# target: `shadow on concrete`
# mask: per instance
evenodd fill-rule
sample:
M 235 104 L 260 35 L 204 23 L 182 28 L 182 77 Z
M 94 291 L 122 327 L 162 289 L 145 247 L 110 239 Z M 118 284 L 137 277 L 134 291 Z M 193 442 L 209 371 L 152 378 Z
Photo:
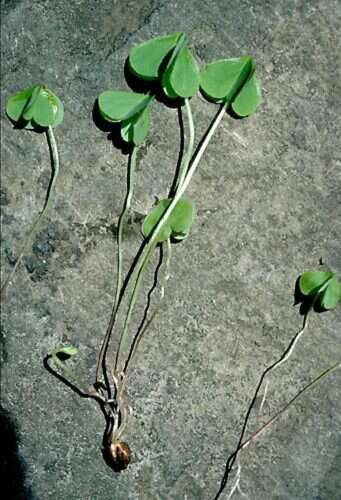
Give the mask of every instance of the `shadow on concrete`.
M 7 491 L 6 498 L 13 500 L 34 500 L 32 493 L 25 485 L 25 466 L 18 452 L 18 441 L 16 424 L 10 416 L 10 415 L 0 404 L 0 466 L 1 488 L 3 492 Z

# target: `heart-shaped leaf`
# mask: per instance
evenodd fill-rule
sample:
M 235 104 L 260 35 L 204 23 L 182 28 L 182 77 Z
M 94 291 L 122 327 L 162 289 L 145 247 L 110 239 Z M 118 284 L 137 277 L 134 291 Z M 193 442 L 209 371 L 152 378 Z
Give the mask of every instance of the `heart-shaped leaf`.
M 177 203 L 165 224 L 162 227 L 158 235 L 157 241 L 160 243 L 165 241 L 170 237 L 177 241 L 180 241 L 188 236 L 193 220 L 193 213 L 194 209 L 193 204 L 189 199 L 182 198 Z M 153 231 L 171 202 L 171 199 L 162 199 L 152 210 L 145 219 L 143 224 L 142 231 L 145 237 L 148 237 Z
M 321 293 L 320 303 L 323 308 L 328 310 L 335 308 L 337 304 L 341 302 L 341 283 L 334 277 L 329 280 L 325 290 Z
M 299 287 L 302 294 L 308 296 L 312 295 L 316 295 L 326 283 L 329 280 L 333 277 L 333 273 L 328 271 L 305 271 L 301 276 L 299 280 Z
M 200 86 L 205 96 L 216 102 L 223 101 L 231 101 L 241 89 L 254 69 L 253 61 L 250 56 L 245 56 L 237 58 L 218 60 L 207 65 L 202 71 L 200 77 Z
M 232 103 L 232 109 L 238 116 L 243 117 L 248 116 L 255 112 L 258 107 L 262 102 L 262 96 L 261 85 L 258 79 L 253 74 L 245 84 L 238 94 L 234 101 Z
M 157 37 L 147 41 L 133 48 L 130 53 L 128 62 L 130 70 L 137 76 L 145 80 L 158 80 L 160 67 L 165 58 L 176 45 L 178 40 L 182 33 L 178 32 L 165 36 Z
M 21 91 L 10 98 L 7 104 L 6 111 L 9 118 L 15 122 L 26 122 L 25 127 L 29 128 L 40 127 L 46 127 L 50 126 L 55 127 L 63 121 L 64 111 L 63 105 L 59 98 L 50 90 L 44 86 L 39 84 Z
M 137 114 L 141 111 L 148 105 L 152 98 L 152 96 L 138 93 L 123 91 L 108 90 L 101 93 L 98 99 L 99 110 L 103 118 L 111 122 L 117 122 L 128 119 Z
M 200 72 L 198 64 L 191 52 L 186 45 L 183 45 L 172 62 L 167 68 L 162 77 L 162 84 L 166 94 L 169 97 L 177 96 L 176 97 L 186 98 L 193 97 L 198 92 L 199 88 Z
M 148 105 L 146 108 L 136 115 L 131 118 L 127 120 L 123 121 L 121 128 L 121 135 L 124 140 L 128 142 L 133 143 L 137 145 L 141 144 L 147 135 L 150 127 L 150 111 Z

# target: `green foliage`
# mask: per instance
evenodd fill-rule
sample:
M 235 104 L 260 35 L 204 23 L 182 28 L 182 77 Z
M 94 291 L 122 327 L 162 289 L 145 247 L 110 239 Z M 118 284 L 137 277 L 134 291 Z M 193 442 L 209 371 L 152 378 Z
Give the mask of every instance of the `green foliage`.
M 38 84 L 21 91 L 12 96 L 7 103 L 6 112 L 9 118 L 14 122 L 19 124 L 23 124 L 25 128 L 50 127 L 56 127 L 63 121 L 64 111 L 63 105 L 59 98 L 50 90 L 44 85 Z
M 251 56 L 244 56 L 239 58 L 219 60 L 209 64 L 202 70 L 200 77 L 200 86 L 203 93 L 208 99 L 217 102 L 228 102 L 237 115 L 243 117 L 252 114 L 262 102 L 261 83 L 255 78 L 255 67 Z
M 156 80 L 160 78 L 164 92 L 169 98 L 187 98 L 192 97 L 198 92 L 199 88 L 200 72 L 198 64 L 193 55 L 187 46 L 187 36 L 183 33 L 175 33 L 162 37 L 157 37 L 141 44 L 131 50 L 129 57 L 129 67 L 132 73 L 144 80 Z
M 341 284 L 331 271 L 306 271 L 301 276 L 299 280 L 299 287 L 302 294 L 316 299 L 321 307 L 328 310 L 336 307 L 341 301 Z
M 168 54 L 173 50 L 182 34 L 183 33 L 175 33 L 168 35 L 151 39 L 133 48 L 130 53 L 128 61 L 129 67 L 133 74 L 144 80 L 157 80 L 159 77 L 160 68 L 162 63 Z
M 168 219 L 159 232 L 157 240 L 160 243 L 165 241 L 170 237 L 176 241 L 180 241 L 187 237 L 189 233 L 193 220 L 194 205 L 190 200 L 183 198 L 177 202 Z M 151 211 L 145 219 L 143 224 L 142 231 L 145 237 L 149 236 L 159 222 L 172 200 L 173 199 L 162 199 Z
M 187 98 L 192 97 L 199 91 L 199 82 L 200 72 L 198 64 L 191 52 L 185 44 L 179 51 L 177 55 L 162 76 L 162 83 L 164 91 L 168 97 L 176 97 Z
M 150 125 L 150 118 L 149 105 L 153 96 L 133 92 L 109 90 L 100 94 L 98 100 L 100 115 L 106 120 L 110 122 L 122 122 L 121 127 L 121 136 L 126 141 L 138 145 L 142 143 L 148 133 Z

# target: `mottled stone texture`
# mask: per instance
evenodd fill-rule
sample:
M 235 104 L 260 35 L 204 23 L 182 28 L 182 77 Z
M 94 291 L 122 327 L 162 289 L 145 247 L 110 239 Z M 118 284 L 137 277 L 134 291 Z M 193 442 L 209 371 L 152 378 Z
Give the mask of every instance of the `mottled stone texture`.
M 294 282 L 303 270 L 317 266 L 320 258 L 341 274 L 340 249 L 341 221 L 340 155 L 341 125 L 341 86 L 340 57 L 341 6 L 339 0 L 226 0 L 173 2 L 104 0 L 2 1 L 2 83 L 1 87 L 2 205 L 2 279 L 7 275 L 26 232 L 42 206 L 51 171 L 45 135 L 14 130 L 4 115 L 5 100 L 15 91 L 40 80 L 50 86 L 65 103 L 65 122 L 55 131 L 61 154 L 61 171 L 53 210 L 19 268 L 2 309 L 2 379 L 1 452 L 11 490 L 10 500 L 181 500 L 214 500 L 227 457 L 236 444 L 244 415 L 261 371 L 280 355 L 303 321 L 293 301 Z M 135 413 L 125 436 L 133 451 L 133 464 L 121 474 L 114 474 L 103 461 L 100 450 L 104 421 L 95 403 L 80 398 L 45 370 L 42 359 L 59 343 L 70 340 L 81 348 L 76 365 L 87 383 L 93 381 L 97 348 L 106 328 L 113 299 L 116 258 L 115 229 L 124 196 L 127 158 L 92 121 L 92 108 L 98 93 L 109 88 L 127 88 L 122 65 L 132 45 L 149 37 L 177 30 L 187 31 L 200 62 L 252 53 L 257 62 L 266 98 L 260 110 L 248 120 L 235 120 L 226 114 L 188 190 L 198 209 L 190 239 L 175 247 L 167 295 L 167 305 L 141 344 L 127 392 Z M 242 455 L 242 490 L 253 500 L 338 500 L 341 492 L 341 374 L 336 372 L 304 396 L 272 429 Z M 340 358 L 340 310 L 315 315 L 290 361 L 273 375 L 262 419 L 249 422 L 253 430 L 315 376 Z M 138 154 L 138 175 L 134 211 L 143 213 L 168 190 L 176 165 L 180 140 L 177 111 L 155 102 L 152 132 Z M 192 102 L 198 140 L 217 109 L 197 97 Z M 126 232 L 127 266 L 140 241 L 139 217 L 134 217 Z M 141 314 L 145 298 L 141 296 L 137 312 Z

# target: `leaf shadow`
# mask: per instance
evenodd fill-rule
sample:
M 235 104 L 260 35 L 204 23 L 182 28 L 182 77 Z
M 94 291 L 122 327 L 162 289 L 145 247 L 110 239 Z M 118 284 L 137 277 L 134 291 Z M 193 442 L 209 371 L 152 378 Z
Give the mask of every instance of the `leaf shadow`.
M 153 95 L 158 102 L 165 105 L 169 108 L 175 109 L 179 107 L 184 105 L 184 99 L 180 98 L 169 98 L 164 92 L 160 83 L 160 79 L 151 81 L 147 81 L 140 78 L 133 74 L 129 67 L 129 58 L 127 57 L 124 64 L 124 76 L 127 83 L 130 88 L 135 92 Z M 162 64 L 160 70 L 161 75 L 164 67 L 167 63 L 167 58 Z
M 319 313 L 327 312 L 327 309 L 323 308 L 318 300 L 317 301 L 315 295 L 307 296 L 303 295 L 300 289 L 299 284 L 300 279 L 301 275 L 296 279 L 294 291 L 294 306 L 300 305 L 299 311 L 302 316 L 306 315 L 310 309 L 313 309 L 315 313 L 321 314 Z

